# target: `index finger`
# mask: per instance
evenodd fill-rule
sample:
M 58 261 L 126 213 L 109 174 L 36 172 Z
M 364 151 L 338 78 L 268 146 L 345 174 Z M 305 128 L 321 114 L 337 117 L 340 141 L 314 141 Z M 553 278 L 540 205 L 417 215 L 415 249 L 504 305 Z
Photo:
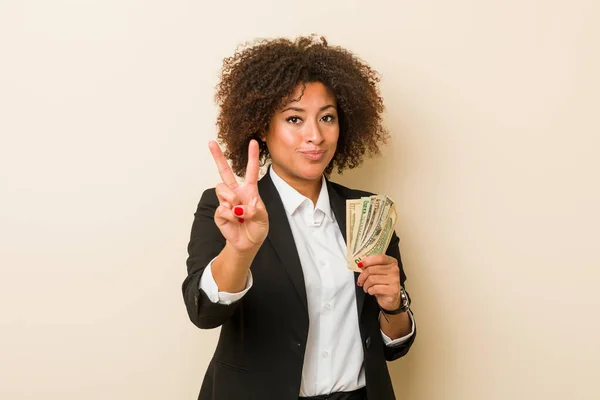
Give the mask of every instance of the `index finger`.
M 251 184 L 257 184 L 259 172 L 259 152 L 258 143 L 256 140 L 252 139 L 249 144 L 248 153 L 248 160 L 246 169 L 245 182 Z
M 220 175 L 222 180 L 228 187 L 232 188 L 236 188 L 238 184 L 234 175 L 227 161 L 218 144 L 214 141 L 209 141 L 209 148 L 216 164 Z
M 398 261 L 394 258 L 385 254 L 375 254 L 377 255 L 372 255 L 365 257 L 361 260 L 358 267 L 364 270 L 365 269 L 372 266 L 385 265 L 390 265 Z

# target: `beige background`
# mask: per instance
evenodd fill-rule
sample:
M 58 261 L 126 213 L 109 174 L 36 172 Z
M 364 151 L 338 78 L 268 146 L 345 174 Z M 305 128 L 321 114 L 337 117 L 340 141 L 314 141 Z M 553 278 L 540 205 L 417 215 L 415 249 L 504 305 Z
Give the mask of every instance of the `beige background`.
M 396 200 L 400 215 L 398 229 L 420 336 L 408 356 L 390 366 L 399 398 L 412 400 L 505 399 L 599 399 L 600 315 L 598 240 L 600 236 L 599 139 L 600 4 L 596 1 L 517 0 L 501 1 L 216 1 L 80 1 L 2 0 L 0 12 L 0 399 L 194 399 L 219 332 L 197 330 L 187 319 L 179 288 L 185 275 L 186 246 L 195 206 L 203 189 L 216 184 L 218 175 L 205 145 L 215 134 L 214 88 L 222 58 L 231 54 L 238 43 L 257 37 L 288 36 L 318 32 L 358 53 L 380 72 L 392 139 L 383 156 L 338 179 L 348 185 L 389 194 Z

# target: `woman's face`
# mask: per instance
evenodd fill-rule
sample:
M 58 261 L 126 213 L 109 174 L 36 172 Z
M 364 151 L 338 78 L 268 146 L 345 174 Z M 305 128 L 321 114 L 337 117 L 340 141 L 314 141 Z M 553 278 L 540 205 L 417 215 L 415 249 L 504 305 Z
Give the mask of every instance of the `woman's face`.
M 296 183 L 302 184 L 308 181 L 320 181 L 324 170 L 332 159 L 336 150 L 339 133 L 339 126 L 336 100 L 332 92 L 320 82 L 299 84 L 290 98 L 301 100 L 290 102 L 276 111 L 270 122 L 269 129 L 264 139 L 267 145 L 275 172 L 292 186 Z

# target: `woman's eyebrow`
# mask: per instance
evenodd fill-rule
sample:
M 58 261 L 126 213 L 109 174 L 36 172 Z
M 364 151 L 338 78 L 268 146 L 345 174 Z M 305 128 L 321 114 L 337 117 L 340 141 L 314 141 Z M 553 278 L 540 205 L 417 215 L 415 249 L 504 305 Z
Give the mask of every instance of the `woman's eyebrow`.
M 281 111 L 281 113 L 282 113 L 286 111 L 290 111 L 303 112 L 305 111 L 305 109 L 298 107 L 288 107 Z M 319 112 L 321 112 L 329 108 L 336 108 L 333 104 L 329 104 L 324 106 L 319 109 Z

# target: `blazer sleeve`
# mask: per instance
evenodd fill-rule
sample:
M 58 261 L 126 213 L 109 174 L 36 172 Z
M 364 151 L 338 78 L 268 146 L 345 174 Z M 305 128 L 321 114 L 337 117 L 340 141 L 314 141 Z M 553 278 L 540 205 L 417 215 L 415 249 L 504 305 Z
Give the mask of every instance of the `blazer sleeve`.
M 198 327 L 202 329 L 210 329 L 220 326 L 228 320 L 243 300 L 227 305 L 211 302 L 207 295 L 199 287 L 201 275 L 212 259 L 216 257 L 225 246 L 226 241 L 214 221 L 214 214 L 219 204 L 214 188 L 204 191 L 194 216 L 188 248 L 187 269 L 187 276 L 184 281 L 182 287 L 184 301 L 190 320 Z
M 386 346 L 384 343 L 384 353 L 386 361 L 393 361 L 407 354 L 415 339 L 417 334 L 416 322 L 414 318 L 414 312 L 413 315 L 413 322 L 415 325 L 415 330 L 413 335 L 405 342 L 401 344 L 393 346 Z M 403 269 L 399 247 L 399 239 L 395 232 L 394 232 L 389 246 L 386 252 L 386 254 L 397 259 L 400 272 L 400 277 L 401 285 L 404 287 L 407 278 Z

